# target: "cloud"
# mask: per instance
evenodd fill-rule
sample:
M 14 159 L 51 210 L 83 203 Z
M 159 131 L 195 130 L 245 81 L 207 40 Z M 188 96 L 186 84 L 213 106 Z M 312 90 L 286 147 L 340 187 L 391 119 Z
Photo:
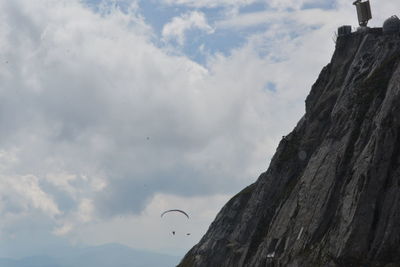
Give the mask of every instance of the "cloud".
M 84 7 L 77 1 L 20 1 L 1 1 L 2 47 L 0 73 L 0 94 L 4 102 L 1 106 L 0 120 L 3 176 L 27 183 L 31 186 L 23 189 L 35 207 L 26 213 L 24 218 L 35 218 L 41 212 L 47 213 L 48 230 L 60 235 L 69 233 L 79 225 L 114 216 L 140 213 L 157 192 L 188 196 L 222 194 L 232 192 L 254 180 L 266 164 L 264 149 L 273 142 L 260 145 L 265 129 L 258 131 L 260 116 L 252 113 L 252 98 L 266 98 L 254 85 L 253 73 L 247 72 L 239 82 L 232 79 L 238 75 L 236 58 L 215 57 L 209 70 L 184 56 L 172 55 L 152 43 L 153 33 L 134 9 L 130 14 L 115 8 L 109 12 L 96 13 Z M 241 65 L 262 73 L 259 60 Z M 194 24 L 209 29 L 201 20 L 201 13 L 192 13 Z M 16 206 L 11 213 L 16 216 L 27 209 L 10 203 L 8 208 Z M 83 209 L 82 203 L 90 203 L 90 214 Z M 230 62 L 236 67 L 224 70 L 223 64 Z
M 54 229 L 53 233 L 58 236 L 62 236 L 67 234 L 72 231 L 77 227 L 84 225 L 86 223 L 92 222 L 95 218 L 94 214 L 95 208 L 93 204 L 93 200 L 84 198 L 80 200 L 80 201 L 75 212 L 70 213 L 67 217 L 60 220 L 60 226 Z
M 204 13 L 196 11 L 191 11 L 193 12 L 186 13 L 178 17 L 175 17 L 168 23 L 163 27 L 162 34 L 163 38 L 168 41 L 168 40 L 175 39 L 177 40 L 178 44 L 183 45 L 185 41 L 185 32 L 192 29 L 198 29 L 206 32 L 210 34 L 214 31 L 212 27 L 208 24 Z
M 184 5 L 194 7 L 209 7 L 228 6 L 244 6 L 252 4 L 252 3 L 261 2 L 263 2 L 259 0 L 162 0 L 165 4 L 174 5 Z
M 332 4 L 336 1 L 330 0 L 297 0 L 299 1 L 293 0 L 267 0 L 269 1 L 265 1 L 271 8 L 281 10 L 289 9 L 290 10 L 300 10 L 306 5 L 313 7 L 311 6 L 320 6 L 326 4 L 332 3 Z
M 32 175 L 28 175 L 24 176 L 0 176 L 0 195 L 2 198 L 2 204 L 0 212 L 4 214 L 11 214 L 15 213 L 20 214 L 27 214 L 32 208 L 42 213 L 46 216 L 53 217 L 61 213 L 57 205 L 54 201 L 51 196 L 42 190 L 39 184 L 39 179 Z
M 333 0 L 297 0 L 299 1 L 291 0 L 162 0 L 163 4 L 178 6 L 185 6 L 199 8 L 214 8 L 218 7 L 237 8 L 249 6 L 257 4 L 264 4 L 270 8 L 280 10 L 290 9 L 291 10 L 299 10 L 305 6 L 321 6 L 330 5 L 336 2 Z

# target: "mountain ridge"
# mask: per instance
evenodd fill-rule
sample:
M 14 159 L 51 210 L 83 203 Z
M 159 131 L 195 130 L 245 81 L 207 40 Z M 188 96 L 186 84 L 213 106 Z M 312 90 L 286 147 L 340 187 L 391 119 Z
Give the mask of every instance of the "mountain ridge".
M 282 139 L 267 171 L 261 174 L 257 181 L 233 197 L 222 209 L 200 242 L 189 251 L 180 263 L 179 267 L 194 266 L 219 267 L 266 266 L 400 266 L 400 180 L 400 36 L 396 34 L 383 34 L 381 29 L 370 29 L 349 34 L 338 37 L 335 50 L 330 63 L 324 67 L 306 99 L 306 112 L 293 131 Z

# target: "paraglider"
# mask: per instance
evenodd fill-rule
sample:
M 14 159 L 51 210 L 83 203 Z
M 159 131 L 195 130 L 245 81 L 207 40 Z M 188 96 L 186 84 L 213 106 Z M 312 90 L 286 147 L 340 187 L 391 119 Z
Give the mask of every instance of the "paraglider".
M 180 216 L 170 216 L 172 215 L 166 216 L 169 219 L 174 219 L 174 217 L 176 217 L 178 219 L 184 216 L 188 219 L 190 219 L 190 216 L 185 211 L 178 209 L 169 209 L 171 210 L 167 210 L 161 213 L 161 218 L 162 218 L 167 214 L 171 213 L 172 214 L 174 213 L 179 215 Z M 174 230 L 171 231 L 171 232 L 174 236 L 176 235 L 176 231 Z M 190 232 L 189 234 L 186 235 L 190 235 Z M 175 224 L 175 226 L 174 229 L 176 226 Z

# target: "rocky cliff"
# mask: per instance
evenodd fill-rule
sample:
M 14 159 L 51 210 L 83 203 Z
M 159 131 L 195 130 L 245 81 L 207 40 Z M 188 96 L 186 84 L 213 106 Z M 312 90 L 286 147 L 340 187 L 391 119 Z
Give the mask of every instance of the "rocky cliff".
M 188 252 L 179 266 L 220 267 L 252 266 L 400 266 L 400 46 L 399 34 L 385 35 L 379 30 L 365 32 L 358 32 L 339 37 L 331 62 L 323 69 L 306 100 L 306 112 L 293 131 L 281 141 L 267 171 L 260 175 L 259 179 L 232 198 L 221 210 L 201 241 Z

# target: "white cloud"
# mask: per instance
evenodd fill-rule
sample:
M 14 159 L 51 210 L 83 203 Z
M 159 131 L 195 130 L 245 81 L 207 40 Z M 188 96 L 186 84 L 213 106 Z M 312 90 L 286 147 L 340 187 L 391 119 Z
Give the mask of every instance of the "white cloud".
M 0 115 L 2 160 L 0 164 L 3 175 L 14 179 L 17 200 L 24 191 L 23 204 L 14 201 L 4 204 L 14 219 L 3 222 L 15 229 L 26 226 L 14 222 L 22 214 L 21 220 L 32 220 L 42 216 L 48 231 L 60 235 L 66 235 L 83 225 L 112 216 L 140 213 L 157 192 L 182 195 L 209 195 L 230 193 L 254 180 L 266 166 L 265 151 L 272 143 L 259 144 L 260 140 L 270 140 L 264 136 L 265 126 L 259 126 L 260 115 L 252 112 L 252 98 L 266 98 L 254 84 L 253 74 L 248 72 L 240 79 L 235 81 L 241 71 L 232 67 L 224 70 L 223 62 L 237 66 L 235 58 L 216 57 L 208 70 L 185 57 L 171 55 L 151 43 L 152 32 L 135 12 L 127 14 L 117 10 L 99 15 L 81 6 L 78 1 L 39 1 L 1 1 L 0 20 L 4 29 L 13 27 L 13 31 L 5 31 L 0 34 L 2 47 L 0 73 L 0 95 L 4 101 Z M 210 30 L 202 19 L 201 13 L 192 13 L 193 25 Z M 257 68 L 256 75 L 262 73 L 260 61 L 245 63 L 249 70 Z M 7 195 L 3 189 L 0 194 Z
M 50 195 L 43 191 L 39 184 L 39 178 L 32 175 L 27 175 L 25 176 L 0 176 L 0 196 L 3 202 L 0 211 L 3 214 L 20 214 L 24 215 L 29 213 L 33 209 L 53 219 L 56 215 L 62 214 L 54 200 Z
M 181 5 L 191 7 L 201 8 L 203 7 L 210 8 L 221 7 L 236 8 L 248 6 L 254 4 L 264 4 L 273 9 L 280 10 L 290 9 L 293 10 L 300 10 L 305 5 L 314 6 L 318 5 L 327 4 L 326 0 L 272 0 L 162 0 L 163 3 L 170 5 L 174 5 L 178 6 Z M 334 1 L 329 0 L 330 3 Z
M 58 220 L 59 226 L 54 229 L 53 233 L 58 236 L 63 236 L 69 233 L 77 228 L 82 227 L 82 225 L 93 222 L 95 219 L 95 209 L 94 205 L 93 200 L 84 198 L 79 201 L 77 206 L 77 210 L 72 212 L 67 216 L 63 218 Z
M 69 233 L 73 228 L 73 225 L 68 223 L 66 223 L 61 226 L 62 227 L 56 228 L 53 232 L 54 234 L 58 236 L 62 236 Z
M 71 185 L 71 181 L 72 182 L 76 181 L 77 177 L 76 175 L 66 174 L 49 174 L 46 176 L 46 180 L 58 188 L 69 193 L 69 194 L 74 195 L 76 192 L 76 188 Z
M 306 4 L 311 5 L 309 6 L 323 4 L 327 2 L 327 0 L 278 0 L 266 0 L 268 1 L 264 1 L 271 7 L 275 9 L 281 10 L 288 9 L 295 10 L 299 10 Z M 329 2 L 334 2 L 330 0 L 329 0 Z
M 209 34 L 213 32 L 213 28 L 208 24 L 204 13 L 196 11 L 191 11 L 193 12 L 185 13 L 178 17 L 175 17 L 168 23 L 163 27 L 162 34 L 163 38 L 166 40 L 176 39 L 179 44 L 183 46 L 185 39 L 185 33 L 189 30 L 194 29 L 198 29 L 206 32 Z
M 243 6 L 258 2 L 263 2 L 259 0 L 162 0 L 162 2 L 163 2 L 170 5 L 185 5 L 195 7 L 208 7 L 227 6 Z

